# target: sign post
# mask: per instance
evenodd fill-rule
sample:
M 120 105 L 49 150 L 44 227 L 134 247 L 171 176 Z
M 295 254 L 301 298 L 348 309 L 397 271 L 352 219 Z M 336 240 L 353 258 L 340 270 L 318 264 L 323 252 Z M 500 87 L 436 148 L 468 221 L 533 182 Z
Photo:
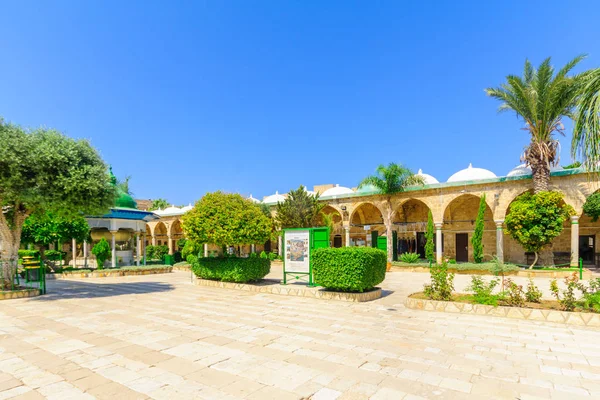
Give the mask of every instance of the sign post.
M 297 228 L 285 229 L 283 232 L 283 250 L 284 254 L 283 273 L 283 285 L 287 284 L 287 276 L 291 275 L 292 279 L 308 281 L 309 286 L 314 286 L 312 270 L 311 254 L 314 249 L 320 248 L 329 247 L 329 227 L 320 227 L 318 228 Z

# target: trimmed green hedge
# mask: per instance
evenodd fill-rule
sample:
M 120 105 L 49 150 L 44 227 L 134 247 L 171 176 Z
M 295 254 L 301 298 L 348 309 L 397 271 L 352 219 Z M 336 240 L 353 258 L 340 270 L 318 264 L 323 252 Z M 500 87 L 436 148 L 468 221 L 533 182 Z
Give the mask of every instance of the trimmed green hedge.
M 189 254 L 187 261 L 191 264 L 191 269 L 198 278 L 212 280 L 217 280 L 227 282 L 246 283 L 260 280 L 270 272 L 270 260 L 258 257 L 242 258 L 229 257 L 227 258 L 216 258 L 212 257 L 206 258 L 199 258 Z
M 344 247 L 340 248 L 324 248 L 314 250 L 311 256 L 313 273 L 315 283 L 328 289 L 349 292 L 362 292 L 371 289 L 380 283 L 385 279 L 387 260 L 386 252 L 375 248 L 363 247 Z
M 20 249 L 22 250 L 18 250 L 18 258 L 29 257 L 36 257 L 36 258 L 40 256 L 40 252 L 37 250 L 28 250 Z

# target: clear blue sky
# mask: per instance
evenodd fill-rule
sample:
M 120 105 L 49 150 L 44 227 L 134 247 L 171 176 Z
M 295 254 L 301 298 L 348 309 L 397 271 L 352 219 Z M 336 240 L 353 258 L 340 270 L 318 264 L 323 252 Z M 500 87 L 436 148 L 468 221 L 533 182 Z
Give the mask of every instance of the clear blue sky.
M 596 1 L 422 1 L 203 1 L 15 1 L 0 1 L 0 116 L 25 126 L 52 126 L 73 137 L 89 138 L 118 176 L 132 175 L 132 188 L 137 198 L 165 198 L 176 205 L 195 201 L 206 192 L 220 189 L 260 197 L 304 185 L 335 183 L 352 187 L 381 163 L 400 162 L 416 170 L 420 168 L 443 181 L 470 162 L 503 175 L 519 162 L 519 157 L 529 138 L 512 114 L 497 115 L 497 103 L 484 95 L 483 88 L 500 84 L 508 73 L 520 74 L 526 56 L 537 64 L 550 55 L 558 66 L 581 53 L 589 54 L 580 69 L 600 66 L 600 3 Z M 569 136 L 563 139 L 562 164 L 569 163 Z

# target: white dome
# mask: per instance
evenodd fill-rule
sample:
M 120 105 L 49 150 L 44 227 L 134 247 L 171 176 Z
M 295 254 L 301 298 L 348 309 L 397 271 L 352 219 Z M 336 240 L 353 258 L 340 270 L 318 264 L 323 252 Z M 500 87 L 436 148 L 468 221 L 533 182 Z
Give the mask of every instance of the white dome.
M 480 168 L 476 168 L 472 167 L 472 164 L 469 164 L 468 168 L 459 171 L 454 174 L 449 178 L 447 182 L 457 182 L 490 179 L 498 177 L 492 172 L 488 170 Z
M 431 175 L 423 173 L 422 170 L 423 169 L 419 169 L 416 175 L 417 175 L 423 178 L 425 184 L 434 184 L 439 183 L 439 181 Z
M 264 197 L 263 202 L 266 203 L 275 203 L 284 202 L 285 198 L 284 196 L 279 194 L 277 190 L 276 193 L 272 195 Z
M 251 193 L 250 196 L 249 195 L 248 200 L 252 201 L 254 203 L 260 203 L 262 202 L 258 199 L 254 198 L 253 197 Z
M 316 194 L 316 192 L 308 190 L 306 186 L 303 186 L 306 193 L 309 195 L 314 197 Z
M 154 211 L 154 213 L 160 216 L 168 216 L 181 215 L 193 208 L 192 207 L 191 204 L 188 206 L 180 208 L 173 205 L 170 206 L 163 210 L 158 210 Z
M 530 167 L 525 164 L 521 164 L 519 165 L 508 172 L 507 177 L 526 176 L 531 176 L 532 172 L 531 167 Z M 550 168 L 550 173 L 554 172 L 563 171 L 564 169 L 563 167 L 559 166 L 555 166 Z
M 183 207 L 182 206 L 181 211 L 185 213 L 185 212 L 190 211 L 193 207 L 190 202 L 190 204 L 188 204 L 188 206 Z
M 354 193 L 350 188 L 339 186 L 339 184 L 336 184 L 335 187 L 325 190 L 321 195 L 322 197 L 331 196 L 341 196 Z

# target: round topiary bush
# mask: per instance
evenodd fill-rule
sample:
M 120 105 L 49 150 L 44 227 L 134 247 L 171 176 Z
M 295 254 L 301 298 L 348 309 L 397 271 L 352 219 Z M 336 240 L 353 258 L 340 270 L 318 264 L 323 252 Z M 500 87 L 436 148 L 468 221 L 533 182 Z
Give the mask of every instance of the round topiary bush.
M 385 277 L 387 262 L 387 257 L 386 252 L 375 248 L 361 247 L 344 247 L 342 248 L 324 248 L 314 250 L 311 256 L 312 266 L 315 283 L 328 289 L 347 292 L 362 292 L 371 289 L 383 281 Z

